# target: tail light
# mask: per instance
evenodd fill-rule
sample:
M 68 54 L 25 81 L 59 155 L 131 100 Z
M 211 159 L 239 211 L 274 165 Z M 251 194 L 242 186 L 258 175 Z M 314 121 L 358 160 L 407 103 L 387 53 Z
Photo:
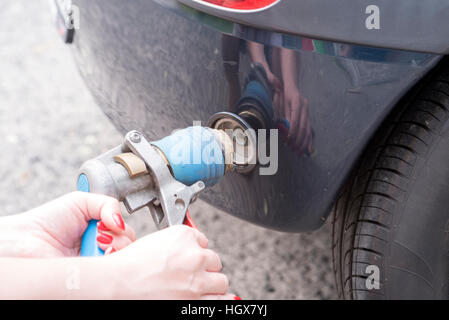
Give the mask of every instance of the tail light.
M 195 1 L 204 4 L 208 4 L 214 7 L 218 7 L 225 10 L 227 9 L 231 11 L 243 11 L 241 12 L 259 11 L 270 7 L 281 0 L 197 0 Z

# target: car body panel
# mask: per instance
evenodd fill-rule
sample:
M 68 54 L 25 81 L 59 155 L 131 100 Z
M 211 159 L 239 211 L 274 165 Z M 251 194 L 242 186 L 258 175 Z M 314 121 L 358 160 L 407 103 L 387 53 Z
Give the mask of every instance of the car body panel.
M 337 1 L 319 0 L 283 0 L 263 11 L 251 13 L 242 13 L 230 12 L 201 4 L 201 1 L 189 0 L 180 0 L 184 3 L 197 9 L 216 16 L 239 23 L 274 31 L 305 36 L 318 39 L 326 39 L 338 42 L 353 43 L 361 45 L 443 54 L 449 53 L 449 29 L 446 24 L 449 17 L 449 2 L 445 0 L 422 1 L 418 0 L 379 0 L 375 2 L 367 0 L 341 0 Z M 373 4 L 378 12 L 379 24 L 378 29 L 367 28 L 367 18 L 370 26 Z
M 274 64 L 285 65 L 287 71 L 280 76 L 285 88 L 290 82 L 287 73 L 295 79 L 296 92 L 308 101 L 308 116 L 302 118 L 313 130 L 313 151 L 310 155 L 298 154 L 295 148 L 281 140 L 279 147 L 279 163 L 276 175 L 260 175 L 257 169 L 248 174 L 232 173 L 224 178 L 222 182 L 202 194 L 203 199 L 235 216 L 267 228 L 291 232 L 309 231 L 319 228 L 325 221 L 339 190 L 371 137 L 395 105 L 411 87 L 437 64 L 441 56 L 396 50 L 388 50 L 289 35 L 230 22 L 198 11 L 173 1 L 160 1 L 136 0 L 131 3 L 118 0 L 77 0 L 72 2 L 79 7 L 81 15 L 80 29 L 75 32 L 74 54 L 82 75 L 101 108 L 122 133 L 134 129 L 142 131 L 148 138 L 154 140 L 169 134 L 172 130 L 192 125 L 192 121 L 201 120 L 204 125 L 215 112 L 233 111 L 248 83 L 256 58 L 252 50 L 257 47 L 274 69 Z

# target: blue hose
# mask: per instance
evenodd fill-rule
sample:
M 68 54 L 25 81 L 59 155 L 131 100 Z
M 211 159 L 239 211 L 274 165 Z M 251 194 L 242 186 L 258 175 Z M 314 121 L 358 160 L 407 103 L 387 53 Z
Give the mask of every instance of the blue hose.
M 88 224 L 88 226 L 82 238 L 80 252 L 80 256 L 100 256 L 104 255 L 104 251 L 98 247 L 96 237 L 97 239 L 97 224 L 98 220 L 91 220 Z M 86 192 L 90 192 L 89 182 L 87 177 L 85 174 L 81 174 L 78 178 L 77 189 L 79 191 Z

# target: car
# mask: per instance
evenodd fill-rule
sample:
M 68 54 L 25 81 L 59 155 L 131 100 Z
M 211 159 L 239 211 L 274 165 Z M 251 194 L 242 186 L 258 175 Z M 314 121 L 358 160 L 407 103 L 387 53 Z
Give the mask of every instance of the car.
M 269 168 L 272 163 L 265 162 L 228 174 L 222 182 L 203 194 L 203 199 L 234 216 L 266 228 L 287 232 L 307 232 L 319 229 L 331 216 L 333 261 L 338 293 L 342 299 L 448 299 L 449 265 L 449 68 L 447 56 L 449 52 L 448 0 L 436 0 L 430 4 L 417 0 L 375 1 L 276 0 L 136 0 L 131 2 L 118 0 L 56 0 L 59 10 L 61 34 L 71 45 L 79 70 L 100 107 L 122 133 L 136 128 L 152 139 L 163 137 L 174 129 L 187 127 L 197 120 L 208 125 L 210 118 L 229 120 L 225 115 L 235 114 L 255 129 L 278 130 L 277 139 L 262 144 L 274 162 L 271 174 L 261 174 L 259 168 Z

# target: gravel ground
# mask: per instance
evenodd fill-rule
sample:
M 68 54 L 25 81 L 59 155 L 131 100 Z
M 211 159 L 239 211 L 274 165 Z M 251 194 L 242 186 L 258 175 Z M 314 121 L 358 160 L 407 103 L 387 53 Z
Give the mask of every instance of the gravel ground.
M 0 7 L 0 142 L 3 151 L 0 160 L 0 201 L 3 206 L 0 215 L 12 215 L 36 206 L 74 189 L 78 169 L 82 162 L 99 154 L 120 143 L 122 138 L 96 105 L 82 81 L 72 60 L 70 50 L 59 39 L 50 17 L 47 0 L 1 0 Z M 197 201 L 191 208 L 191 212 L 200 229 L 208 235 L 212 248 L 220 254 L 224 265 L 224 271 L 229 277 L 232 291 L 246 299 L 336 299 L 331 263 L 330 229 L 328 224 L 316 232 L 305 234 L 288 234 L 276 232 L 254 226 L 230 216 L 201 201 Z M 134 226 L 139 237 L 154 230 L 150 216 L 143 212 L 126 218 L 128 222 Z

